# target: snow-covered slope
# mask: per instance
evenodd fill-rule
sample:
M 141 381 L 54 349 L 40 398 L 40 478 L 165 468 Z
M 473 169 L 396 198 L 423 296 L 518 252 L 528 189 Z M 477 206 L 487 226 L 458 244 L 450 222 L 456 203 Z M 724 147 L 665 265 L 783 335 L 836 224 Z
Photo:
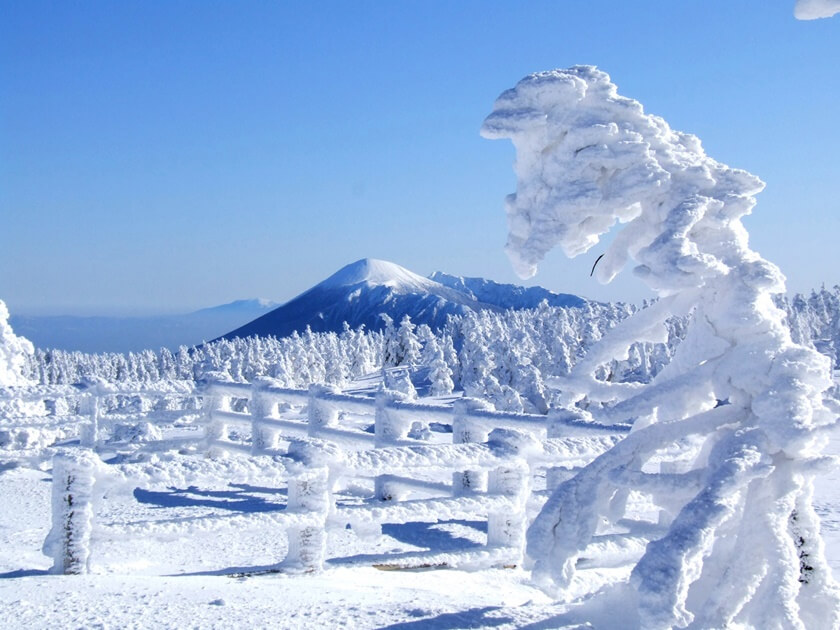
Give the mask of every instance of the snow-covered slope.
M 345 320 L 353 329 L 363 325 L 370 330 L 380 329 L 384 325 L 379 313 L 386 313 L 397 322 L 407 313 L 416 324 L 425 323 L 435 329 L 443 326 L 448 315 L 462 314 L 468 310 L 503 310 L 509 308 L 530 308 L 547 298 L 550 303 L 565 306 L 581 306 L 585 301 L 574 296 L 554 294 L 542 288 L 527 289 L 511 285 L 504 285 L 481 279 L 455 277 L 437 271 L 431 278 L 424 278 L 394 263 L 373 259 L 363 259 L 346 266 L 316 286 L 275 310 L 223 336 L 229 338 L 257 335 L 282 337 L 310 326 L 315 332 L 340 331 Z
M 259 299 L 237 301 L 184 314 L 146 317 L 114 317 L 42 316 L 11 316 L 10 322 L 14 329 L 32 341 L 36 347 L 88 352 L 126 352 L 165 347 L 173 350 L 182 345 L 191 346 L 216 337 L 275 308 L 278 303 Z

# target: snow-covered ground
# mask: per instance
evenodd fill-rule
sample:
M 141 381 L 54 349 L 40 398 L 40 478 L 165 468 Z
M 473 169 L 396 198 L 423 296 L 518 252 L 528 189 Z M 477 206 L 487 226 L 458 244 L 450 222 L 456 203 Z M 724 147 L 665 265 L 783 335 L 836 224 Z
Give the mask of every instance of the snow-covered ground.
M 328 567 L 320 574 L 295 575 L 266 571 L 286 554 L 286 535 L 264 527 L 225 530 L 171 540 L 99 536 L 91 558 L 93 574 L 78 576 L 48 575 L 52 561 L 40 551 L 50 525 L 50 472 L 26 466 L 13 466 L 8 458 L 0 470 L 0 616 L 4 628 L 124 628 L 321 627 L 383 628 L 562 627 L 623 628 L 622 619 L 602 597 L 596 610 L 579 601 L 567 606 L 555 602 L 529 582 L 530 574 L 518 568 L 469 571 L 446 569 L 385 570 L 372 567 L 364 559 L 376 555 L 429 548 L 444 551 L 461 550 L 485 544 L 487 523 L 471 521 L 385 525 L 381 537 L 361 537 L 348 530 L 331 531 L 327 547 Z M 97 516 L 110 522 L 133 523 L 209 515 L 268 511 L 285 503 L 285 490 L 245 484 L 223 478 L 207 479 L 198 487 L 177 487 L 165 491 L 136 489 L 133 496 L 115 497 Z M 822 520 L 828 558 L 835 574 L 840 574 L 840 470 L 820 477 L 814 504 Z M 584 570 L 573 587 L 585 591 L 590 579 L 626 578 L 626 568 Z M 347 499 L 370 490 L 351 486 L 343 491 Z M 833 437 L 828 453 L 840 455 L 840 436 Z

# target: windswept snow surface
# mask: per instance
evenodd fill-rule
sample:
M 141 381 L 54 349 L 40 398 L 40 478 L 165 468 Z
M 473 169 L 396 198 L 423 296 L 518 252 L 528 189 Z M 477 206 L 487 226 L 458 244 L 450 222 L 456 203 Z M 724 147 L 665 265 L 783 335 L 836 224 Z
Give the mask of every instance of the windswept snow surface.
M 794 10 L 794 14 L 797 19 L 804 20 L 811 20 L 831 17 L 840 12 L 840 0 L 797 0 Z

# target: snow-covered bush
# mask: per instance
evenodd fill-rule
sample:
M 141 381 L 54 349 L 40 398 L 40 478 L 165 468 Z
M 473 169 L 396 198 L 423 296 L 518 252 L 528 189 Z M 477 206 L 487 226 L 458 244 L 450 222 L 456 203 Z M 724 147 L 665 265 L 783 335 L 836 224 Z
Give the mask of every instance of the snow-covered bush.
M 624 601 L 635 603 L 625 622 L 647 628 L 745 626 L 759 628 L 837 627 L 840 600 L 824 557 L 818 521 L 810 502 L 814 476 L 824 462 L 819 455 L 827 428 L 836 421 L 823 405 L 823 393 L 831 384 L 828 360 L 812 349 L 794 343 L 772 296 L 785 288 L 780 270 L 750 249 L 741 217 L 750 212 L 763 182 L 745 171 L 733 169 L 706 156 L 697 137 L 673 131 L 663 119 L 645 113 L 638 102 L 619 96 L 608 75 L 590 66 L 529 75 L 498 98 L 481 131 L 486 138 L 510 138 L 516 147 L 517 192 L 508 197 L 508 253 L 521 276 L 532 276 L 545 253 L 557 245 L 570 257 L 586 252 L 617 223 L 624 223 L 594 271 L 599 280 L 608 282 L 632 259 L 635 272 L 660 298 L 614 327 L 571 369 L 564 398 L 569 406 L 586 398 L 600 420 L 635 420 L 634 433 L 557 488 L 528 532 L 528 548 L 536 577 L 549 587 L 567 587 L 573 578 L 580 553 L 605 524 L 621 528 L 630 489 L 645 492 L 662 508 L 661 532 L 644 534 L 651 540 L 633 570 Z M 604 366 L 617 358 L 625 360 L 634 341 L 665 342 L 667 319 L 688 317 L 687 334 L 669 363 L 650 384 L 620 383 L 605 377 Z M 675 461 L 653 472 L 662 457 Z

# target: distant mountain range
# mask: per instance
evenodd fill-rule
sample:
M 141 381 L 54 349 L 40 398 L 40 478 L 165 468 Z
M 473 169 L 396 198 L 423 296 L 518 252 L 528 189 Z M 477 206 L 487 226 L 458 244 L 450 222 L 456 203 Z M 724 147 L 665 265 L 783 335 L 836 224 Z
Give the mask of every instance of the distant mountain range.
M 135 352 L 149 348 L 157 350 L 164 346 L 175 351 L 180 345 L 192 346 L 215 338 L 227 331 L 254 319 L 278 306 L 277 302 L 255 299 L 237 301 L 185 314 L 147 317 L 11 316 L 10 323 L 16 334 L 26 337 L 38 348 L 49 348 L 96 353 L 105 352 Z
M 363 325 L 369 330 L 379 330 L 385 325 L 379 314 L 386 313 L 398 323 L 406 313 L 416 324 L 423 323 L 437 329 L 445 324 L 447 316 L 487 309 L 495 311 L 536 307 L 543 299 L 553 306 L 582 306 L 585 302 L 582 298 L 567 294 L 558 294 L 539 287 L 526 288 L 514 285 L 501 284 L 479 278 L 463 278 L 437 272 L 427 279 L 393 263 L 373 259 L 362 259 L 343 268 L 322 282 L 285 304 L 226 334 L 224 338 L 271 335 L 281 337 L 303 331 L 308 325 L 315 332 L 340 331 L 345 320 L 353 329 Z
M 212 339 L 270 335 L 281 337 L 304 331 L 308 325 L 315 332 L 341 331 L 345 320 L 353 329 L 363 325 L 369 330 L 380 330 L 384 325 L 379 313 L 386 313 L 398 323 L 406 313 L 416 324 L 425 323 L 434 328 L 443 326 L 448 315 L 459 315 L 469 311 L 535 308 L 543 299 L 553 306 L 581 307 L 586 301 L 574 295 L 555 293 L 540 287 L 525 287 L 498 283 L 480 278 L 463 278 L 436 271 L 427 279 L 391 262 L 373 259 L 362 259 L 347 266 L 299 296 L 282 305 L 264 300 L 242 300 L 181 315 L 138 317 L 12 316 L 10 322 L 15 332 L 31 340 L 39 348 L 54 348 L 87 352 L 126 352 L 165 347 L 175 350 L 181 345 L 192 346 Z

